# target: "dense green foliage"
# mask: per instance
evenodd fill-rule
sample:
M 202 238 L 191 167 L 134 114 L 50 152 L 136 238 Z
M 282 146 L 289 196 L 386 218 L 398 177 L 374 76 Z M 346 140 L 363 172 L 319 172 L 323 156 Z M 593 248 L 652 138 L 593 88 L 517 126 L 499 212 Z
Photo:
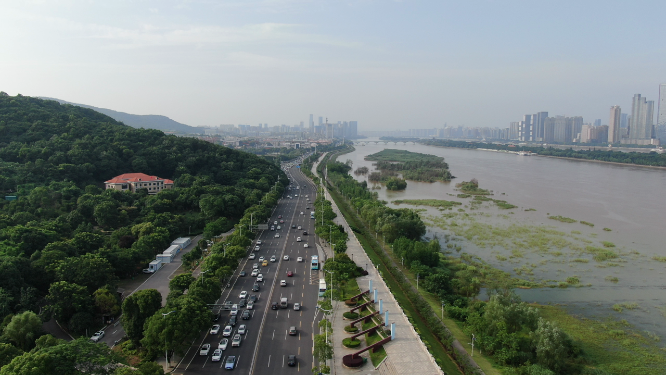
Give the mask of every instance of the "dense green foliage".
M 382 172 L 391 171 L 402 174 L 404 179 L 409 180 L 430 182 L 439 181 L 449 181 L 453 178 L 448 168 L 448 164 L 444 162 L 444 158 L 432 155 L 417 153 L 403 150 L 385 149 L 377 153 L 365 157 L 366 160 L 377 161 L 376 168 Z M 403 190 L 401 189 L 390 189 L 393 190 Z
M 564 157 L 585 160 L 594 160 L 619 163 L 625 163 L 641 165 L 666 167 L 666 154 L 654 152 L 645 153 L 635 152 L 612 151 L 596 150 L 597 149 L 587 150 L 561 149 L 550 147 L 540 147 L 518 146 L 510 144 L 498 144 L 437 139 L 431 139 L 429 140 L 417 140 L 421 143 L 434 146 L 475 149 L 479 148 L 506 151 L 526 151 L 545 156 Z
M 0 92 L 0 189 L 17 200 L 0 200 L 0 318 L 24 311 L 38 311 L 38 303 L 45 296 L 44 319 L 53 315 L 74 334 L 97 330 L 102 316 L 119 313 L 120 305 L 114 284 L 115 280 L 133 276 L 177 237 L 204 231 L 207 236 L 217 235 L 238 223 L 247 229 L 252 212 L 255 222 L 266 219 L 281 193 L 286 177 L 279 167 L 259 157 L 197 140 L 166 135 L 159 131 L 131 128 L 92 110 L 18 95 L 13 98 Z M 103 190 L 103 182 L 122 173 L 138 172 L 174 180 L 175 187 L 151 196 L 145 188 L 136 192 Z M 205 281 L 190 297 L 206 301 L 216 288 Z M 250 233 L 233 237 L 239 247 L 249 240 Z M 132 340 L 139 340 L 142 334 L 134 332 Z

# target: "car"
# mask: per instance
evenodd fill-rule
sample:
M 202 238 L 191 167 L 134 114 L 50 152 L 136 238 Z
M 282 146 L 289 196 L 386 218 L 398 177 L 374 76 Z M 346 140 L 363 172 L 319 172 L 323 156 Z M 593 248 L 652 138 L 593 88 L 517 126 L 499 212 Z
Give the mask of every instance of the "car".
M 203 344 L 200 350 L 200 355 L 208 356 L 211 346 L 210 344 L 206 343 L 207 344 Z
M 232 347 L 239 347 L 241 343 L 241 335 L 239 334 L 235 334 L 232 340 Z
M 287 362 L 288 366 L 292 367 L 296 366 L 296 356 L 294 355 L 288 355 L 288 359 Z
M 225 369 L 228 370 L 233 370 L 235 366 L 236 358 L 236 356 L 228 356 L 225 362 Z
M 249 301 L 246 308 L 247 310 L 245 311 L 249 310 L 253 310 L 253 308 L 254 302 L 250 301 Z
M 273 231 L 275 230 L 275 226 L 271 226 L 270 230 Z
M 276 229 L 279 230 L 281 230 L 281 226 L 279 224 Z
M 255 283 L 254 285 L 253 283 L 252 291 L 255 291 L 256 292 L 260 290 L 260 286 L 259 285 Z
M 220 329 L 221 328 L 219 324 L 214 324 L 210 330 L 210 334 L 213 335 L 217 335 L 219 333 Z
M 240 277 L 244 277 L 246 276 L 246 272 L 244 271 L 240 271 L 239 275 Z
M 310 208 L 311 207 L 306 207 L 306 210 L 309 210 Z
M 246 334 L 247 328 L 248 327 L 244 324 L 241 324 L 238 329 L 237 332 L 238 334 L 242 335 Z
M 270 262 L 276 262 L 276 257 L 274 254 L 272 257 L 271 255 Z
M 246 303 L 246 299 L 240 299 L 239 303 L 239 307 L 241 308 L 245 307 L 247 302 Z
M 304 212 L 302 211 L 301 210 L 300 215 L 304 215 Z
M 222 350 L 226 350 L 228 345 L 228 341 L 230 341 L 226 338 L 224 338 L 219 342 L 218 347 L 218 348 Z
M 254 269 L 251 274 L 252 277 L 256 277 L 258 275 L 259 271 L 258 269 Z
M 250 295 L 249 300 L 249 301 L 254 302 L 256 302 L 258 300 L 258 296 L 253 294 L 254 295 Z
M 303 262 L 303 258 L 301 257 L 297 257 L 297 262 Z
M 258 246 L 255 246 L 254 251 L 260 251 L 260 246 L 256 245 Z
M 268 260 L 264 260 L 262 264 L 263 267 L 268 266 Z
M 295 326 L 290 326 L 289 329 L 288 334 L 294 336 L 292 335 L 297 335 L 297 331 Z
M 278 215 L 278 219 L 282 219 L 282 215 Z
M 287 286 L 287 284 L 286 280 L 281 280 L 280 283 L 280 285 L 284 287 L 285 286 Z
M 309 234 L 308 233 L 307 231 L 303 231 L 303 234 L 304 236 Z
M 295 197 L 298 197 L 298 194 L 295 194 Z
M 143 269 L 142 272 L 146 274 L 150 274 L 154 273 L 154 271 L 150 269 L 146 268 L 148 269 Z
M 287 277 L 293 277 L 293 271 L 287 271 Z
M 258 282 L 262 282 L 263 280 L 263 274 L 258 274 L 257 279 Z
M 263 262 L 265 258 L 264 256 L 260 256 L 258 260 L 259 262 Z
M 252 268 L 254 269 L 258 269 L 259 265 L 258 263 L 254 263 Z
M 308 248 L 309 247 L 308 243 L 304 243 L 304 248 Z
M 247 297 L 248 293 L 247 291 L 241 291 L 240 295 L 239 293 L 239 298 L 244 299 Z
M 300 311 L 301 307 L 300 303 L 294 303 L 293 309 L 296 311 Z
M 292 224 L 291 228 L 294 229 L 296 228 L 296 225 L 294 224 Z
M 220 361 L 222 358 L 222 350 L 218 348 L 219 349 L 215 349 L 212 356 L 211 361 L 216 362 Z
M 235 314 L 233 317 L 232 315 L 229 321 L 229 325 L 234 326 L 237 324 L 237 317 Z
M 277 310 L 278 308 L 278 303 L 276 302 L 272 302 L 271 307 L 272 310 Z
M 296 241 L 299 242 L 303 241 L 302 240 L 301 237 L 297 237 Z
M 298 226 L 297 229 L 300 230 L 302 229 L 302 226 Z
M 276 238 L 280 238 L 280 237 L 279 233 L 277 233 L 273 236 Z
M 217 321 L 219 320 L 221 315 L 220 315 L 219 311 L 217 314 L 216 312 L 213 316 L 212 321 L 216 322 Z
M 273 225 L 277 225 L 279 223 L 276 221 L 274 221 Z
M 252 252 L 249 256 L 250 261 L 251 260 L 254 260 L 256 257 L 257 256 L 253 253 Z
M 95 332 L 93 336 L 91 337 L 91 341 L 96 342 L 97 342 L 103 338 L 105 334 L 105 332 L 100 330 L 100 331 Z
M 280 223 L 283 224 L 284 224 L 284 220 L 280 220 Z
M 231 325 L 227 325 L 223 330 L 222 335 L 224 337 L 228 337 L 232 335 L 233 329 Z
M 262 241 L 261 240 L 257 240 L 256 243 L 256 245 L 261 245 L 262 243 Z
M 290 259 L 289 256 L 290 255 L 284 255 L 283 258 L 283 260 L 288 261 Z

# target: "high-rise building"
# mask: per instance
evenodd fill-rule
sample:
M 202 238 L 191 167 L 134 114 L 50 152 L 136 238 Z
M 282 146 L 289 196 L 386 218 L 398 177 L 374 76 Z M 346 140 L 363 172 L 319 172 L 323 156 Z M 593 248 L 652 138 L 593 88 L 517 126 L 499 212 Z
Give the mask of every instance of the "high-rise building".
M 318 124 L 319 126 L 323 125 L 323 117 L 321 116 L 319 116 L 318 120 Z
M 625 113 L 622 113 L 621 116 L 621 128 L 626 129 L 628 126 L 629 115 Z
M 535 141 L 543 141 L 544 135 L 544 126 L 545 120 L 548 116 L 548 112 L 542 111 L 543 112 L 538 112 L 532 116 L 533 124 L 533 136 Z
M 608 128 L 608 143 L 613 144 L 618 143 L 621 137 L 620 134 L 621 119 L 622 119 L 620 106 L 611 106 L 610 112 L 610 116 Z
M 633 98 L 631 118 L 629 125 L 629 139 L 632 141 L 645 140 L 652 139 L 653 133 L 654 101 L 646 101 L 646 99 L 639 94 L 635 94 Z
M 357 121 L 349 121 L 349 137 L 353 139 L 358 138 L 358 132 Z
M 310 114 L 309 121 L 309 133 L 312 134 L 314 133 L 314 118 L 313 114 Z
M 658 109 L 657 126 L 666 126 L 666 83 L 659 84 L 659 96 Z
M 601 121 L 603 120 L 599 119 L 595 119 L 594 121 L 594 125 L 595 127 L 600 126 L 601 126 Z
M 519 124 L 518 133 L 518 139 L 525 142 L 533 140 L 533 134 L 532 115 L 526 114 L 523 119 Z

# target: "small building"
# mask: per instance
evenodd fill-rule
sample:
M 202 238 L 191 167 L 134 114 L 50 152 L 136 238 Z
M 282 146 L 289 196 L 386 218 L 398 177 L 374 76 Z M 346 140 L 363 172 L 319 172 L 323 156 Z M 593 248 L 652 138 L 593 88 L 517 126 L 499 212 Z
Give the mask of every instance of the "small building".
M 171 243 L 173 245 L 179 246 L 181 250 L 184 249 L 191 243 L 191 239 L 187 237 L 182 237 L 178 238 Z
M 156 194 L 165 189 L 169 189 L 173 188 L 174 182 L 168 179 L 164 179 L 156 176 L 151 176 L 141 173 L 127 173 L 115 177 L 111 180 L 105 181 L 105 188 L 118 190 L 135 192 L 139 189 L 146 189 L 149 194 Z

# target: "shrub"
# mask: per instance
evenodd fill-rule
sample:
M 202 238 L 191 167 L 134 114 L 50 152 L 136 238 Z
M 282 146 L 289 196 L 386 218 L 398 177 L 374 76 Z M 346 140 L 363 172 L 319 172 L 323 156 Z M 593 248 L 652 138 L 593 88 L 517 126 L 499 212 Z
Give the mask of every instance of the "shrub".
M 354 312 L 345 312 L 344 314 L 343 312 L 343 317 L 347 319 L 355 319 L 359 318 L 359 314 Z
M 355 348 L 359 346 L 360 346 L 361 342 L 360 340 L 348 338 L 346 338 L 342 340 L 343 347 L 344 346 L 348 348 Z
M 349 333 L 354 333 L 359 331 L 358 327 L 346 326 L 345 326 L 344 330 Z

